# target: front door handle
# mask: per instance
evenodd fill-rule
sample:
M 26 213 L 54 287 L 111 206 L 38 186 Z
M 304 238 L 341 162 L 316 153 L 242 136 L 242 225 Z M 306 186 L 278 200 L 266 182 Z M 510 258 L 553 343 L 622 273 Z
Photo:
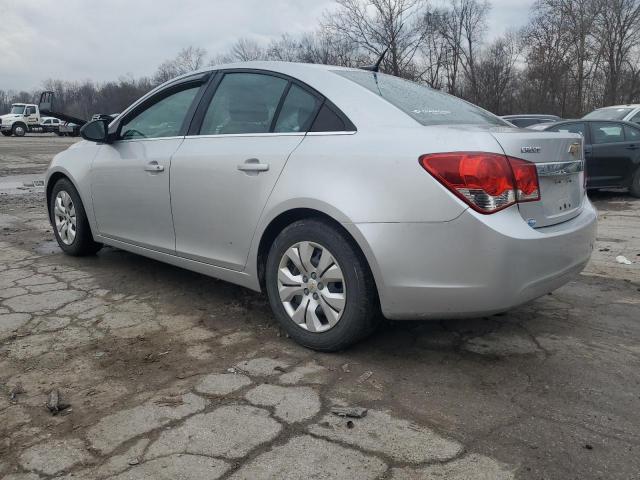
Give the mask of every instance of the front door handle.
M 153 172 L 155 173 L 164 171 L 164 166 L 160 165 L 159 165 L 157 161 L 153 161 L 149 163 L 145 166 L 144 170 L 148 172 Z
M 626 148 L 630 150 L 635 150 L 639 148 L 639 146 L 635 144 L 630 144 L 632 145 L 628 145 Z
M 252 158 L 245 161 L 244 163 L 237 166 L 237 169 L 244 172 L 263 172 L 269 170 L 269 165 L 262 163 L 257 159 Z

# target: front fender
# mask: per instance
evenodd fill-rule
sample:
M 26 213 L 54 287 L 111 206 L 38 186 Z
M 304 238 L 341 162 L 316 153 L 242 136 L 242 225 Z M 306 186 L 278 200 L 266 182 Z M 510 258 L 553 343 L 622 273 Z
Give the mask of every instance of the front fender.
M 49 205 L 51 188 L 53 188 L 52 180 L 54 181 L 63 176 L 72 182 L 80 197 L 90 225 L 92 232 L 97 233 L 97 227 L 93 210 L 93 205 L 90 184 L 90 176 L 91 166 L 95 157 L 99 153 L 100 146 L 89 142 L 82 141 L 73 145 L 66 150 L 56 155 L 53 159 L 45 175 L 45 191 L 47 194 L 47 205 L 48 213 L 50 210 Z

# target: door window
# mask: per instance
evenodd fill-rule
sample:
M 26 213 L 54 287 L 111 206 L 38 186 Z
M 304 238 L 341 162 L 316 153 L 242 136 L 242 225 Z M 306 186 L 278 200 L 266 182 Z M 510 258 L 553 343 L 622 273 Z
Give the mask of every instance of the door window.
M 28 107 L 27 106 L 25 113 L 26 116 L 33 115 L 37 112 L 36 111 L 35 107 L 30 107 L 32 106 Z
M 640 130 L 625 125 L 624 128 L 625 138 L 627 142 L 636 141 L 640 140 Z
M 625 141 L 622 125 L 613 123 L 595 122 L 592 125 L 593 144 L 618 143 Z
M 294 84 L 289 90 L 281 108 L 274 130 L 276 132 L 306 132 L 309 128 L 314 115 L 320 102 L 317 98 L 298 86 Z
M 217 89 L 208 108 L 200 130 L 200 135 L 232 134 L 265 133 L 270 132 L 272 122 L 282 95 L 288 83 L 287 80 L 269 75 L 249 73 L 229 73 L 224 76 Z M 282 124 L 280 128 L 293 128 Z
M 554 127 L 547 129 L 547 131 L 553 132 L 557 132 L 578 133 L 584 137 L 585 135 L 585 123 L 571 123 L 569 124 L 564 124 Z
M 163 98 L 141 112 L 126 121 L 121 128 L 121 139 L 135 139 L 156 138 L 177 136 L 181 134 L 183 125 L 190 107 L 200 87 L 201 86 L 195 86 L 177 92 Z

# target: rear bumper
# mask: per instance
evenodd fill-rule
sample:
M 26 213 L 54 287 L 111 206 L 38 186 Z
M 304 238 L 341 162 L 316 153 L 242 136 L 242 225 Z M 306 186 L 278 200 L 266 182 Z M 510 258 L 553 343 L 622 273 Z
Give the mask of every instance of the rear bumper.
M 383 313 L 389 319 L 442 319 L 480 316 L 504 311 L 551 292 L 569 281 L 584 268 L 590 257 L 595 240 L 597 213 L 585 196 L 583 210 L 577 217 L 557 225 L 536 229 L 528 226 L 515 206 L 493 215 L 481 215 L 469 209 L 452 221 L 432 223 L 374 223 L 345 225 L 363 248 L 376 278 Z

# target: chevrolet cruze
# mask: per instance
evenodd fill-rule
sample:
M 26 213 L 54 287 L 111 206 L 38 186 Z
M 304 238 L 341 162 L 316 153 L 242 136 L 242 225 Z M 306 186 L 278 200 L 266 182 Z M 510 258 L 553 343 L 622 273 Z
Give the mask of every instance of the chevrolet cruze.
M 106 244 L 267 293 L 275 317 L 291 336 L 305 346 L 324 351 L 342 349 L 370 333 L 382 315 L 390 319 L 443 319 L 487 315 L 504 311 L 555 290 L 581 271 L 590 257 L 596 230 L 596 214 L 585 194 L 582 139 L 578 134 L 528 131 L 515 128 L 481 108 L 422 85 L 372 71 L 327 66 L 271 62 L 254 62 L 214 67 L 180 77 L 153 90 L 113 120 L 98 119 L 83 126 L 83 140 L 53 158 L 45 180 L 50 219 L 61 250 L 72 255 L 94 254 Z

